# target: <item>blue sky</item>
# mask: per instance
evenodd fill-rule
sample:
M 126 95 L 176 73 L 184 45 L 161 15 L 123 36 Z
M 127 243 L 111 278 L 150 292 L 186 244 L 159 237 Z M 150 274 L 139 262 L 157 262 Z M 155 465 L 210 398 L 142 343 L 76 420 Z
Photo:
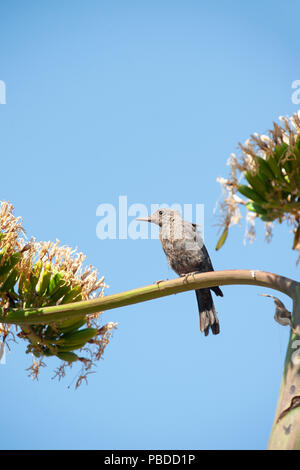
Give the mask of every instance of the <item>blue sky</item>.
M 130 204 L 172 203 L 205 204 L 205 238 L 215 269 L 262 269 L 295 278 L 299 275 L 289 227 L 277 226 L 271 244 L 265 243 L 263 226 L 257 226 L 257 242 L 243 245 L 244 225 L 233 228 L 223 249 L 215 252 L 218 235 L 213 209 L 222 192 L 215 178 L 228 175 L 227 158 L 253 132 L 265 132 L 279 116 L 295 112 L 298 107 L 292 101 L 292 81 L 299 79 L 299 3 L 295 1 L 191 1 L 70 1 L 12 1 L 0 2 L 0 79 L 6 83 L 6 105 L 0 105 L 1 199 L 14 203 L 15 215 L 22 215 L 27 233 L 41 240 L 59 240 L 84 252 L 88 262 L 97 267 L 110 287 L 105 293 L 112 294 L 175 276 L 168 266 L 158 240 L 98 240 L 96 208 L 102 203 L 118 204 L 119 195 L 126 195 Z M 200 335 L 195 295 L 191 292 L 106 312 L 102 320 L 119 322 L 118 328 L 88 385 L 74 391 L 71 374 L 61 382 L 50 379 L 57 364 L 52 358 L 37 382 L 31 382 L 25 370 L 31 364 L 21 341 L 6 356 L 6 365 L 0 365 L 2 417 L 1 449 L 262 449 L 266 447 L 277 401 L 288 334 L 288 330 L 274 322 L 273 301 L 260 296 L 266 289 L 243 286 L 223 287 L 224 297 L 215 300 L 221 323 L 221 334 L 216 337 Z M 291 308 L 289 299 L 279 296 Z

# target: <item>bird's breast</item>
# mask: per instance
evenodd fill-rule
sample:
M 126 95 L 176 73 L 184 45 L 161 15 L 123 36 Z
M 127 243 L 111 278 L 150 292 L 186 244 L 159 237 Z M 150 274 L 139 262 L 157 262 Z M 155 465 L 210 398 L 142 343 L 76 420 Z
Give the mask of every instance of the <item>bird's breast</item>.
M 161 239 L 162 246 L 165 253 L 167 257 L 169 264 L 174 271 L 179 275 L 188 273 L 196 271 L 199 263 L 199 246 L 194 243 L 191 243 L 187 240 L 177 240 Z

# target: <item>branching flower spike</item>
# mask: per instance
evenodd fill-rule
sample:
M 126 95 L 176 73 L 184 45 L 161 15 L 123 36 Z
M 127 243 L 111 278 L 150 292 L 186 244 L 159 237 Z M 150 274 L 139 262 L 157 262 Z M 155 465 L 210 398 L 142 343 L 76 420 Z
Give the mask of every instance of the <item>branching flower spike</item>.
M 300 253 L 300 110 L 291 117 L 280 117 L 281 125 L 273 122 L 273 128 L 265 135 L 253 134 L 243 145 L 239 144 L 241 156 L 231 155 L 228 161 L 231 172 L 230 178 L 226 179 L 220 177 L 216 180 L 223 186 L 223 200 L 220 205 L 222 234 L 217 245 L 217 249 L 221 248 L 227 237 L 229 227 L 239 222 L 242 216 L 241 208 L 246 208 L 247 234 L 250 241 L 255 240 L 255 220 L 258 218 L 265 222 L 266 235 L 267 241 L 271 238 L 273 225 L 275 221 L 280 223 L 285 222 L 292 227 L 294 237 L 292 247 Z
M 0 305 L 4 319 L 11 311 L 62 305 L 84 300 L 89 300 L 102 297 L 104 293 L 105 285 L 103 276 L 99 278 L 97 271 L 92 266 L 84 267 L 85 256 L 67 246 L 60 246 L 59 241 L 53 242 L 38 242 L 34 239 L 25 241 L 21 218 L 13 216 L 13 206 L 7 202 L 1 202 L 0 207 Z M 91 371 L 96 362 L 100 359 L 116 325 L 112 322 L 102 326 L 99 321 L 100 311 L 91 315 L 78 315 L 66 318 L 62 312 L 60 319 L 48 324 L 46 319 L 40 323 L 31 324 L 19 322 L 15 322 L 16 331 L 12 331 L 13 327 L 5 323 L 0 323 L 0 337 L 6 344 L 18 337 L 27 342 L 26 353 L 30 353 L 33 357 L 33 365 L 28 369 L 31 377 L 37 378 L 41 367 L 45 365 L 48 357 L 55 357 L 64 362 L 56 370 L 56 376 L 62 378 L 65 374 L 65 368 L 77 362 L 81 366 L 78 375 L 77 385 L 81 383 Z

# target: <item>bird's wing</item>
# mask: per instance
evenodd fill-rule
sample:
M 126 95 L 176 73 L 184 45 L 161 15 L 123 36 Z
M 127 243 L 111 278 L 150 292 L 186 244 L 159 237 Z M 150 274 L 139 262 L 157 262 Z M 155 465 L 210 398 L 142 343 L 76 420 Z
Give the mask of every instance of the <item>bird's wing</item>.
M 209 271 L 213 271 L 214 269 L 209 255 L 202 238 L 200 234 L 196 228 L 196 224 L 190 224 L 192 227 L 193 232 L 200 249 L 199 254 L 199 268 L 202 272 Z
M 195 235 L 200 248 L 200 253 L 198 257 L 199 261 L 198 268 L 200 272 L 205 272 L 214 271 L 214 270 L 210 257 L 206 248 L 203 242 L 203 240 L 200 234 L 197 230 L 195 224 L 192 224 Z M 211 288 L 217 296 L 222 296 L 223 298 L 223 294 L 219 286 L 214 286 L 216 287 L 211 287 Z
M 207 269 L 207 271 L 214 271 L 214 270 L 210 257 L 206 248 L 204 244 L 203 245 L 201 250 L 203 258 L 202 263 L 204 264 Z

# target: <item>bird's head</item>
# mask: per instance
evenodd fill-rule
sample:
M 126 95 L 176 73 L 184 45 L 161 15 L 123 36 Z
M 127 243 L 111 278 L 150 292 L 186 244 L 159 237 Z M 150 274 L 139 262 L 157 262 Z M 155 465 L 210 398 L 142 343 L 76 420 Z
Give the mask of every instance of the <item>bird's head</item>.
M 181 215 L 179 211 L 169 209 L 161 208 L 149 216 L 142 218 L 137 218 L 136 220 L 140 221 L 144 221 L 156 224 L 160 226 L 161 227 L 166 224 L 170 225 L 170 223 L 173 219 L 173 221 L 177 218 L 181 219 Z

